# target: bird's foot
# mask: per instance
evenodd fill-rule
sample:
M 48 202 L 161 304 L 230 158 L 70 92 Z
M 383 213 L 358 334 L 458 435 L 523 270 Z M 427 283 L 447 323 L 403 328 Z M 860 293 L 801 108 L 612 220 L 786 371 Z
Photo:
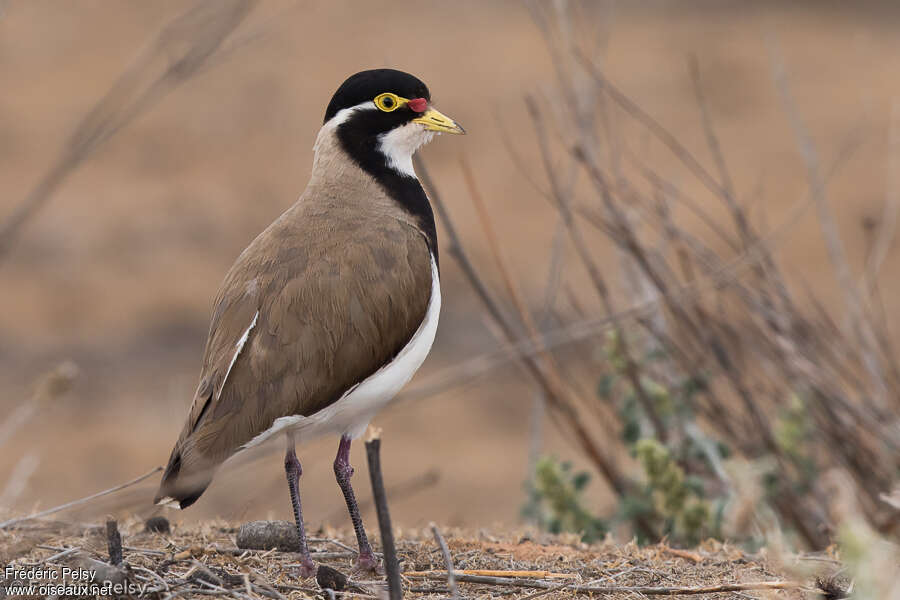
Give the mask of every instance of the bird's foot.
M 360 552 L 354 566 L 354 571 L 359 572 L 366 572 L 380 575 L 384 574 L 384 570 L 381 566 L 380 562 L 371 550 L 367 552 Z
M 301 556 L 299 573 L 302 578 L 311 578 L 316 576 L 317 570 L 317 566 L 315 562 L 308 556 L 302 558 Z

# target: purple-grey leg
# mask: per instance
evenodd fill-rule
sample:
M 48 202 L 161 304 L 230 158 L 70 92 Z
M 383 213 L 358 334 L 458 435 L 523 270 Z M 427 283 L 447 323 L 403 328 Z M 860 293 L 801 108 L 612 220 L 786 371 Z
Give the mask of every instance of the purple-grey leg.
M 301 564 L 300 573 L 302 577 L 313 577 L 316 573 L 316 566 L 309 553 L 306 534 L 302 515 L 302 511 L 298 488 L 299 479 L 302 474 L 302 467 L 296 455 L 293 434 L 287 433 L 287 446 L 284 464 L 291 497 L 292 506 L 299 540 L 300 564 Z
M 350 479 L 353 474 L 354 470 L 349 461 L 351 439 L 346 436 L 342 436 L 334 463 L 334 470 L 337 480 L 345 499 L 358 542 L 359 551 L 357 562 L 357 567 L 366 570 L 377 570 L 378 562 L 371 548 L 364 528 L 354 492 L 350 483 Z

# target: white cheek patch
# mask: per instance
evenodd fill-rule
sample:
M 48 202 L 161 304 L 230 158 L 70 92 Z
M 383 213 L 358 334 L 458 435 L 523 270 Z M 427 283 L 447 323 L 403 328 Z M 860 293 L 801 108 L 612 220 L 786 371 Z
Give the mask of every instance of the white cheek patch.
M 412 157 L 416 150 L 433 139 L 434 132 L 427 130 L 419 123 L 411 122 L 405 125 L 396 128 L 379 136 L 379 150 L 386 158 L 389 167 L 407 176 L 416 177 L 412 161 Z

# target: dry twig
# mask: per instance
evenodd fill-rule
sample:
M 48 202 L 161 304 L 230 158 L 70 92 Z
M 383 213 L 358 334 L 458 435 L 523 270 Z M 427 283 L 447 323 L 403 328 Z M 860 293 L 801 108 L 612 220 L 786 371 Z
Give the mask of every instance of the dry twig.
M 122 539 L 118 529 L 118 525 L 115 519 L 107 519 L 106 524 L 107 545 L 110 565 L 121 566 L 123 559 Z
M 67 509 L 86 504 L 93 500 L 122 490 L 137 484 L 157 473 L 163 470 L 162 466 L 158 466 L 143 475 L 132 480 L 86 497 L 63 504 L 40 512 L 32 515 L 10 519 L 0 523 L 0 529 L 8 528 L 30 520 L 38 519 Z
M 432 522 L 429 526 L 433 534 L 434 538 L 440 549 L 443 557 L 446 569 L 446 578 L 448 587 L 450 591 L 451 597 L 455 600 L 459 598 L 452 558 L 446 543 L 437 526 Z
M 381 468 L 380 457 L 380 437 L 375 437 L 365 442 L 372 491 L 375 504 L 384 555 L 390 600 L 400 600 L 402 596 L 399 562 L 396 550 Z
M 173 20 L 161 30 L 155 40 L 139 58 L 118 79 L 107 93 L 82 119 L 54 162 L 47 170 L 25 199 L 0 226 L 0 258 L 6 253 L 22 227 L 46 202 L 67 177 L 115 134 L 158 102 L 167 94 L 199 72 L 216 53 L 225 39 L 241 22 L 251 9 L 252 2 L 248 0 L 206 1 L 198 3 Z
M 578 585 L 565 586 L 567 589 L 577 593 L 608 595 L 618 593 L 631 593 L 647 595 L 693 595 L 726 592 L 761 590 L 781 590 L 798 589 L 802 587 L 802 583 L 791 581 L 767 581 L 761 582 L 722 584 L 703 586 L 614 586 Z M 534 579 L 527 579 L 459 574 L 456 579 L 461 582 L 486 585 L 540 589 L 552 589 L 558 587 L 558 584 Z M 442 580 L 440 575 L 426 575 L 422 577 L 431 580 Z

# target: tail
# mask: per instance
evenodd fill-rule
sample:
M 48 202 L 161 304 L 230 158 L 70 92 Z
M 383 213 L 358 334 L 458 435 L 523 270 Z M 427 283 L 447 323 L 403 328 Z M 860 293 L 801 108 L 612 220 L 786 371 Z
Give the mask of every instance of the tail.
M 155 504 L 175 508 L 184 509 L 196 502 L 210 484 L 218 464 L 199 459 L 196 452 L 192 452 L 191 444 L 186 444 L 179 440 L 172 452 L 158 490 L 154 499 Z M 189 438 L 183 441 L 191 442 Z

